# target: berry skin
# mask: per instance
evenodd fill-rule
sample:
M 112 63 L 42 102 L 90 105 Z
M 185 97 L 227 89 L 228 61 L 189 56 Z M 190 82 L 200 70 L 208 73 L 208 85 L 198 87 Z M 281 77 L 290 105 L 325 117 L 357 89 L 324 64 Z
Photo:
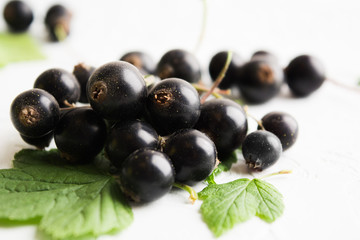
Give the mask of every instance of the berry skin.
M 52 95 L 45 91 L 41 89 L 32 89 L 24 92 L 18 95 L 13 101 L 10 108 L 10 114 L 12 122 L 14 126 L 18 131 L 23 136 L 36 138 L 41 137 L 53 131 L 59 120 L 60 116 L 60 111 L 59 106 L 56 100 Z
M 309 95 L 313 92 L 317 90 L 322 85 L 326 78 L 324 66 L 322 64 L 318 59 L 312 56 L 308 55 L 302 55 L 292 59 L 286 68 L 285 72 L 287 83 L 290 89 L 295 96 L 300 97 L 304 97 Z
M 206 134 L 215 143 L 219 156 L 222 157 L 232 153 L 236 149 L 240 147 L 246 135 L 248 128 L 246 114 L 241 106 L 233 101 L 228 99 L 213 99 L 205 102 L 201 107 L 201 114 L 195 128 Z
M 254 52 L 252 56 L 250 61 L 265 61 L 272 62 L 277 64 L 278 62 L 278 61 L 277 57 L 273 54 L 267 51 L 263 50 L 259 50 L 259 51 Z
M 20 135 L 24 142 L 25 142 L 38 148 L 39 149 L 43 149 L 49 146 L 53 138 L 53 131 L 52 131 L 40 137 L 30 137 L 20 134 Z
M 276 95 L 279 91 L 282 84 L 284 80 L 284 76 L 283 71 L 278 65 L 273 62 L 265 61 L 250 61 L 244 65 L 239 71 L 239 75 L 238 84 L 240 91 L 242 95 L 247 102 L 256 104 L 265 102 L 269 100 Z
M 227 89 L 231 87 L 234 83 L 236 81 L 237 77 L 238 68 L 240 68 L 244 63 L 243 59 L 238 54 L 234 53 L 233 53 L 231 61 L 227 71 L 224 78 L 222 80 L 218 87 L 221 89 Z M 228 53 L 227 51 L 221 51 L 214 55 L 210 61 L 209 66 L 209 72 L 211 77 L 214 82 L 225 65 Z
M 137 51 L 133 51 L 125 54 L 120 58 L 121 61 L 125 61 L 130 63 L 132 64 L 139 69 L 139 70 L 143 75 L 152 74 L 155 72 L 156 65 L 153 59 L 147 54 L 143 52 Z
M 95 70 L 95 71 L 90 78 L 87 85 L 87 93 L 90 104 L 94 110 L 107 120 L 119 121 L 132 120 L 141 117 L 144 110 L 144 106 L 147 94 L 147 90 L 145 82 L 141 74 L 137 68 L 131 64 L 124 61 L 115 61 L 103 65 Z
M 196 123 L 200 115 L 200 101 L 198 93 L 191 84 L 184 80 L 176 78 L 168 78 L 170 79 L 165 79 L 154 85 L 149 92 L 146 103 L 147 116 L 152 125 L 160 135 L 168 135 L 180 129 L 187 128 L 192 128 Z
M 49 33 L 50 40 L 55 42 L 60 41 L 61 41 L 67 38 L 70 32 L 70 24 L 72 16 L 71 12 L 65 7 L 63 5 L 57 4 L 49 8 L 46 14 L 45 19 L 45 24 Z
M 262 124 L 265 129 L 266 130 L 273 133 L 274 134 L 280 139 L 282 146 L 283 151 L 284 151 L 291 147 L 295 142 L 297 138 L 298 134 L 298 124 L 294 117 L 286 113 L 282 112 L 271 112 L 267 114 L 261 119 Z
M 7 3 L 4 8 L 3 15 L 6 22 L 11 31 L 18 32 L 22 32 L 27 30 L 33 21 L 33 13 L 31 9 L 25 2 L 17 0 L 15 0 Z
M 39 88 L 45 90 L 54 96 L 57 101 L 61 107 L 66 107 L 70 104 L 74 104 L 79 100 L 81 91 L 80 89 L 80 85 L 76 79 L 74 75 L 65 70 L 57 68 L 53 68 L 45 71 L 39 75 L 34 84 L 34 88 Z
M 184 50 L 177 49 L 166 52 L 162 57 L 157 65 L 156 73 L 161 79 L 172 78 L 180 78 L 191 83 L 197 83 L 201 78 L 201 67 L 198 61 L 193 54 Z
M 163 196 L 170 191 L 174 182 L 174 176 L 175 174 L 174 169 L 168 156 L 161 152 L 148 149 L 139 149 L 125 159 L 120 170 L 120 182 L 123 192 L 134 201 L 144 203 L 153 201 Z
M 70 162 L 90 162 L 103 148 L 106 140 L 107 132 L 106 126 L 104 120 L 94 111 L 88 107 L 82 108 L 74 108 L 64 113 L 56 127 L 54 133 L 55 144 L 65 159 Z
M 176 182 L 192 185 L 203 180 L 210 175 L 216 164 L 217 154 L 215 144 L 203 133 L 194 129 L 182 129 L 173 134 L 166 140 L 163 151 L 170 157 L 175 169 L 175 178 Z
M 109 159 L 115 166 L 119 168 L 126 157 L 128 157 L 131 153 L 140 148 L 157 149 L 159 145 L 159 137 L 155 130 L 148 123 L 138 120 L 134 120 L 136 121 L 131 121 L 124 124 L 122 123 L 118 123 L 111 127 L 110 132 L 109 130 L 107 141 L 105 145 L 105 150 L 106 154 Z
M 242 152 L 247 165 L 248 165 L 249 169 L 257 171 L 261 171 L 271 166 L 280 158 L 282 151 L 282 146 L 280 141 L 277 136 L 272 133 L 268 131 L 262 130 L 258 130 L 247 135 L 242 145 Z
M 83 103 L 87 103 L 89 102 L 87 96 L 86 88 L 88 80 L 91 75 L 95 70 L 95 67 L 89 66 L 85 64 L 81 63 L 77 65 L 76 65 L 73 70 L 73 74 L 76 78 L 78 81 L 80 85 L 81 92 L 79 100 L 79 102 Z

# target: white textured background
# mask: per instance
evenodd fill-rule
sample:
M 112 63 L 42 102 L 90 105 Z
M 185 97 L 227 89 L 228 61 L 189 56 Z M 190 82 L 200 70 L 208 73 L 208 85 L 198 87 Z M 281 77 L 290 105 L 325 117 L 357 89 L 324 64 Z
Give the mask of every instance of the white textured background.
M 334 239 L 360 240 L 358 230 L 360 223 L 360 93 L 339 87 L 330 82 L 325 82 L 321 89 L 306 99 L 295 99 L 290 97 L 285 86 L 282 94 L 265 104 L 250 107 L 251 113 L 259 118 L 272 110 L 285 111 L 293 115 L 300 124 L 299 140 L 292 148 L 285 152 L 279 162 L 261 175 L 284 169 L 291 169 L 294 173 L 267 179 L 283 193 L 286 208 L 282 217 L 272 224 L 268 224 L 256 218 L 237 226 L 219 239 L 273 240 Z M 73 66 L 79 62 L 85 62 L 96 66 L 117 59 L 129 50 L 144 50 L 158 60 L 163 53 L 172 48 L 194 49 L 200 32 L 202 17 L 202 0 L 155 0 L 53 1 L 28 0 L 35 12 L 35 19 L 30 32 L 42 46 L 48 60 L 13 64 L 0 69 L 0 78 L 2 89 L 0 96 L 0 168 L 10 167 L 13 154 L 22 148 L 26 147 L 11 124 L 9 116 L 9 107 L 12 100 L 19 93 L 32 87 L 34 81 L 39 74 L 50 67 L 60 67 L 72 71 Z M 221 49 L 233 49 L 247 60 L 254 51 L 261 49 L 272 51 L 284 66 L 294 57 L 303 53 L 310 53 L 321 59 L 327 68 L 328 76 L 344 84 L 355 86 L 360 78 L 360 4 L 355 0 L 305 0 L 301 1 L 279 0 L 270 1 L 264 0 L 243 1 L 237 0 L 207 0 L 208 18 L 205 37 L 197 54 L 205 72 L 211 56 Z M 199 213 L 200 201 L 192 206 L 187 200 L 187 193 L 175 191 L 158 201 L 146 206 L 134 208 L 134 222 L 128 229 L 114 236 L 103 236 L 100 240 L 121 239 L 133 240 L 138 239 L 213 239 L 212 235 L 203 222 Z M 71 37 L 65 43 L 55 44 L 45 42 L 43 19 L 46 9 L 53 3 L 61 2 L 73 10 L 73 21 Z M 33 226 L 11 228 L 0 227 L 0 240 L 27 240 L 40 239 Z M 224 182 L 243 177 L 252 177 L 244 167 L 244 163 L 241 159 L 232 170 L 219 176 L 216 181 Z M 0 19 L 0 30 L 5 31 L 5 23 Z M 250 130 L 256 129 L 255 123 L 250 120 Z M 199 184 L 194 187 L 200 191 L 205 185 Z M 0 5 L 1 10 L 6 1 L 1 0 Z

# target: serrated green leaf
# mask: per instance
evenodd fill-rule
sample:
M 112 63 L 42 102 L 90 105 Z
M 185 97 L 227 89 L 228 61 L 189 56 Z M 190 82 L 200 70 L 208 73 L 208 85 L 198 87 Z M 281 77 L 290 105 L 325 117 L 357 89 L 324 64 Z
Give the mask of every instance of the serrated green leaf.
M 64 164 L 59 155 L 58 151 L 23 150 L 15 155 L 14 169 L 8 169 L 0 170 L 0 219 L 12 221 L 27 221 L 35 218 L 39 224 L 39 228 L 55 239 L 77 238 L 83 236 L 96 236 L 121 230 L 128 226 L 132 221 L 133 217 L 131 209 L 125 200 L 113 177 L 103 174 L 91 165 L 72 166 Z
M 245 221 L 256 215 L 267 222 L 272 222 L 278 218 L 283 212 L 284 206 L 282 199 L 282 195 L 276 190 L 274 186 L 262 180 L 256 179 L 251 180 L 244 178 L 223 184 L 211 184 L 202 190 L 198 195 L 200 200 L 203 200 L 200 210 L 204 220 L 214 235 L 218 237 L 228 230 L 232 228 L 238 223 Z
M 278 217 L 282 215 L 284 208 L 283 197 L 281 193 L 271 184 L 259 179 L 255 179 L 249 184 L 248 189 L 259 201 L 259 205 L 257 209 L 256 215 L 262 219 L 267 222 L 271 222 L 275 221 Z
M 247 188 L 251 181 L 248 179 L 240 179 L 224 184 L 213 184 L 208 186 L 199 193 L 199 199 L 203 200 L 200 210 L 204 220 L 210 229 L 217 237 L 233 227 L 236 223 L 243 222 L 255 215 L 258 204 L 257 200 L 253 195 L 248 193 Z
M 37 60 L 45 58 L 41 51 L 39 47 L 34 40 L 29 34 L 25 33 L 13 34 L 15 33 L 0 33 L 0 67 L 4 66 L 9 63 L 22 61 Z

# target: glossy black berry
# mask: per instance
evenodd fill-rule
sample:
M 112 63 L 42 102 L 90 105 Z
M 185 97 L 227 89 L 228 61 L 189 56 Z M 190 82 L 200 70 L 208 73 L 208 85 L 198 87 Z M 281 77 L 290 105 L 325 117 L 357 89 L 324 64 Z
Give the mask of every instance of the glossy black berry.
M 83 63 L 82 63 L 75 65 L 73 71 L 73 75 L 75 76 L 78 81 L 80 85 L 81 92 L 79 100 L 79 102 L 84 103 L 88 103 L 87 93 L 86 89 L 87 83 L 91 75 L 95 70 L 95 67 L 90 66 Z
M 123 61 L 115 61 L 103 65 L 95 70 L 95 71 L 91 76 L 87 85 L 87 93 L 89 101 L 93 109 L 106 119 L 115 121 L 132 120 L 140 117 L 144 111 L 144 107 L 147 94 L 147 88 L 144 79 L 138 69 L 130 63 Z
M 61 41 L 67 38 L 70 33 L 70 26 L 72 15 L 70 11 L 64 6 L 59 4 L 58 4 L 51 6 L 48 10 L 45 17 L 45 24 L 49 33 L 50 40 L 55 41 Z
M 201 78 L 201 67 L 198 61 L 193 54 L 184 50 L 179 49 L 175 49 L 167 52 L 161 58 L 158 64 L 157 63 L 156 73 L 161 79 L 172 78 L 180 78 L 191 83 L 197 83 Z
M 238 85 L 240 90 L 241 94 L 246 101 L 250 103 L 262 103 L 267 101 L 275 96 L 279 91 L 282 84 L 284 80 L 284 76 L 282 68 L 278 65 L 273 62 L 263 61 L 250 61 L 242 66 L 239 73 Z
M 239 68 L 244 64 L 244 60 L 237 53 L 233 52 L 232 54 L 232 58 L 229 66 L 226 72 L 225 76 L 218 87 L 221 89 L 227 89 L 231 87 L 235 82 L 237 79 L 238 68 Z M 220 52 L 219 52 L 211 58 L 209 66 L 209 72 L 212 80 L 215 81 L 225 64 L 227 59 L 228 53 L 227 51 L 222 51 Z
M 89 107 L 85 107 L 81 108 L 74 108 L 66 112 L 61 118 L 54 132 L 54 137 L 55 143 L 64 158 L 70 162 L 90 162 L 103 148 L 106 140 L 107 130 L 104 120 L 94 111 Z
M 140 202 L 144 203 L 153 201 L 163 196 L 170 191 L 174 182 L 174 169 L 167 155 L 158 151 L 147 149 L 141 149 L 136 151 L 126 158 L 122 165 L 120 173 L 120 181 L 121 187 L 124 193 L 135 202 Z
M 297 138 L 298 134 L 298 124 L 294 117 L 289 114 L 282 112 L 271 112 L 267 114 L 261 119 L 262 124 L 265 129 L 266 130 L 271 132 L 277 136 L 280 140 L 282 145 L 283 152 L 284 151 L 291 147 L 295 142 Z
M 25 142 L 38 148 L 39 149 L 43 149 L 49 146 L 53 138 L 53 131 L 52 131 L 40 137 L 30 137 L 20 134 L 20 135 L 24 142 Z
M 316 90 L 322 85 L 326 78 L 324 66 L 322 64 L 318 59 L 312 56 L 308 55 L 302 55 L 292 59 L 286 68 L 285 72 L 287 83 L 289 87 L 293 94 L 299 97 L 304 97 L 310 94 Z
M 278 60 L 276 56 L 272 53 L 264 50 L 260 50 L 255 52 L 254 52 L 252 56 L 251 57 L 251 61 L 264 61 L 273 62 L 274 64 L 278 64 Z
M 180 129 L 187 128 L 192 128 L 196 123 L 200 115 L 200 101 L 198 93 L 194 87 L 191 84 L 184 80 L 176 78 L 168 78 L 170 79 L 165 79 L 156 84 L 149 92 L 146 103 L 147 116 L 152 125 L 160 135 L 168 135 Z
M 242 145 L 242 152 L 247 165 L 248 165 L 249 169 L 257 171 L 261 171 L 273 165 L 280 158 L 282 151 L 282 146 L 280 141 L 278 137 L 272 133 L 268 131 L 262 130 L 258 130 L 247 135 Z
M 129 156 L 134 151 L 142 148 L 157 149 L 159 145 L 159 137 L 156 131 L 147 123 L 143 121 L 138 120 L 134 120 L 126 123 L 118 123 L 111 127 L 110 132 L 109 130 L 107 141 L 105 145 L 105 151 L 107 156 L 114 166 L 120 167 L 125 158 Z
M 192 185 L 203 180 L 210 175 L 215 166 L 217 157 L 217 153 L 215 145 L 212 140 L 207 137 L 204 133 L 194 129 L 182 129 L 171 135 L 166 141 L 163 150 L 170 158 L 175 168 L 175 178 L 176 182 L 184 183 L 190 185 Z
M 34 84 L 34 88 L 39 88 L 45 90 L 54 96 L 57 101 L 61 107 L 65 107 L 71 104 L 75 103 L 79 100 L 81 91 L 80 89 L 80 85 L 74 75 L 67 71 L 63 69 L 56 68 L 52 68 L 45 71 L 39 75 Z
M 213 99 L 205 102 L 201 107 L 201 114 L 195 128 L 206 134 L 215 143 L 219 156 L 222 157 L 233 152 L 236 149 L 240 147 L 246 135 L 248 128 L 246 115 L 242 107 L 238 104 L 231 100 L 227 99 Z
M 120 58 L 120 60 L 128 62 L 132 64 L 139 69 L 142 74 L 145 75 L 150 74 L 154 74 L 156 66 L 156 64 L 154 60 L 152 59 L 150 55 L 144 52 L 137 51 L 133 51 L 125 54 Z
M 33 21 L 33 14 L 32 10 L 29 5 L 22 1 L 18 0 L 14 0 L 7 3 L 4 8 L 3 15 L 6 22 L 11 31 L 17 32 L 21 32 L 27 30 Z
M 13 101 L 10 108 L 10 114 L 12 122 L 14 126 L 18 131 L 22 135 L 29 137 L 40 137 L 53 131 L 59 120 L 60 116 L 60 111 L 59 106 L 56 100 L 52 95 L 45 91 L 41 89 L 32 89 L 24 92 L 18 95 Z

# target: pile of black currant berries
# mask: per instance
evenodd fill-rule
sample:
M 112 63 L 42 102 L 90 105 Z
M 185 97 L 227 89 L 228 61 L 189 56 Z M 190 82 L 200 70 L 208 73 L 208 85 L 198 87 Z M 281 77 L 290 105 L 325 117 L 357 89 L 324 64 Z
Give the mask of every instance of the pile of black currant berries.
M 185 54 L 176 50 L 158 63 L 157 70 L 162 79 L 149 85 L 143 75 L 148 70 L 145 58 L 140 53 L 130 54 L 134 65 L 126 61 L 114 61 L 95 68 L 80 64 L 75 67 L 73 73 L 57 68 L 46 70 L 35 81 L 34 88 L 18 95 L 13 101 L 11 107 L 11 119 L 24 141 L 40 148 L 45 148 L 53 139 L 64 160 L 71 163 L 85 163 L 93 160 L 98 154 L 103 153 L 117 170 L 121 188 L 128 197 L 137 202 L 149 202 L 161 197 L 171 189 L 174 183 L 192 185 L 207 178 L 215 168 L 219 160 L 225 159 L 241 146 L 245 160 L 250 169 L 260 171 L 274 164 L 279 158 L 282 151 L 290 147 L 296 139 L 298 130 L 297 122 L 288 114 L 273 111 L 262 118 L 261 129 L 248 134 L 247 116 L 242 106 L 227 98 L 210 98 L 202 103 L 198 92 L 191 83 L 191 79 L 199 78 L 200 74 L 196 68 L 190 69 L 192 58 L 181 58 Z M 83 103 L 78 106 L 74 105 L 79 101 Z M 176 72 L 175 76 L 170 74 Z

